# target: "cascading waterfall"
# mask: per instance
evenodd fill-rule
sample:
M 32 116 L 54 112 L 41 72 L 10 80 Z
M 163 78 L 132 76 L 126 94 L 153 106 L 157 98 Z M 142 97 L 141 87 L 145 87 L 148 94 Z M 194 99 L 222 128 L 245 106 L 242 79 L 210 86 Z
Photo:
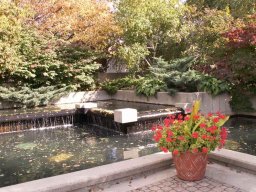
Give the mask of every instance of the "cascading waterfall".
M 15 132 L 30 129 L 40 129 L 53 127 L 60 126 L 64 126 L 73 125 L 74 123 L 74 114 L 66 114 L 55 116 L 47 116 L 47 114 L 43 114 L 45 115 L 35 116 L 31 119 L 24 119 L 26 118 L 21 119 L 17 118 L 16 120 L 7 120 L 0 122 L 0 133 Z

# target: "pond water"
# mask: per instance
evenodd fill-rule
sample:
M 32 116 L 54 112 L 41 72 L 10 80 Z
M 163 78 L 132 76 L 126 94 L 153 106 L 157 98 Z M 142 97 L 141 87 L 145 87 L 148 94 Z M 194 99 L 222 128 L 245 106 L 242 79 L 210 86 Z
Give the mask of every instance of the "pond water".
M 112 110 L 124 108 L 132 108 L 137 109 L 138 112 L 144 112 L 148 111 L 153 112 L 154 110 L 159 111 L 166 109 L 171 109 L 175 110 L 178 109 L 171 105 L 152 104 L 148 103 L 134 102 L 115 100 L 104 100 L 102 101 L 97 101 L 97 104 L 98 108 L 106 109 L 108 110 Z
M 75 127 L 60 128 L 40 130 L 26 131 L 8 134 L 4 134 L 0 135 L 0 186 L 5 186 L 37 179 L 85 169 L 101 165 L 141 156 L 154 153 L 158 151 L 152 139 L 152 133 L 148 132 L 144 132 L 139 134 L 127 135 L 119 135 L 106 131 L 100 131 L 98 128 L 85 126 L 83 128 Z
M 110 163 L 138 157 L 158 152 L 155 142 L 152 139 L 152 133 L 148 131 L 127 135 L 120 135 L 106 130 L 84 125 L 83 127 L 67 127 L 39 130 L 32 130 L 13 133 L 0 134 L 0 187 L 24 182 L 51 176 L 72 172 Z M 256 119 L 237 117 L 229 120 L 226 124 L 229 131 L 228 141 L 225 148 L 234 150 L 254 155 L 256 155 Z
M 227 142 L 225 148 L 245 153 L 253 155 L 256 155 L 256 118 L 238 117 L 232 117 L 225 125 L 228 129 L 229 133 Z

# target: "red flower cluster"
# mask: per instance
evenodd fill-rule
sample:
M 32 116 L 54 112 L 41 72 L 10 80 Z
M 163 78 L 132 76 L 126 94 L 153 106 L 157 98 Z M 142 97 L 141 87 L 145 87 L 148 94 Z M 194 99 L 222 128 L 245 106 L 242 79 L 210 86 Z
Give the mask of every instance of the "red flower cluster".
M 227 130 L 224 126 L 221 130 L 220 137 L 221 137 L 220 144 L 219 148 L 222 148 L 224 145 L 226 141 L 227 137 Z
M 154 139 L 156 142 L 160 142 L 158 141 L 162 138 L 162 134 L 160 130 L 159 130 L 155 133 L 154 138 Z
M 215 114 L 210 113 L 204 116 L 198 112 L 196 113 L 194 112 L 190 115 L 185 115 L 187 116 L 179 115 L 178 116 L 172 115 L 168 116 L 163 122 L 163 125 L 153 126 L 152 130 L 154 131 L 154 140 L 157 142 L 160 149 L 165 152 L 172 151 L 174 155 L 188 151 L 195 153 L 201 152 L 206 154 L 217 147 L 222 148 L 224 145 L 227 138 L 227 128 L 220 128 L 227 120 L 229 118 L 219 112 Z

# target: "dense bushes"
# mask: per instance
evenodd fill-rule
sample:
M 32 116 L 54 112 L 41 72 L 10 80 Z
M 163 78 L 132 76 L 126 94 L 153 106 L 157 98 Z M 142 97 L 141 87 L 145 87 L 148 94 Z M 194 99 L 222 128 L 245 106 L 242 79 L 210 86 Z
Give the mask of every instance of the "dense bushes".
M 83 46 L 61 41 L 57 37 L 46 31 L 44 33 L 32 25 L 28 25 L 33 14 L 28 9 L 22 8 L 14 3 L 2 1 L 0 8 L 0 81 L 2 86 L 0 94 L 0 99 L 7 101 L 15 102 L 25 106 L 45 105 L 50 99 L 67 91 L 79 89 L 86 90 L 96 88 L 95 72 L 99 69 L 100 65 L 94 61 L 97 59 L 95 52 L 90 52 Z
M 125 89 L 131 89 L 135 87 L 137 85 L 138 81 L 138 80 L 128 76 L 128 77 L 118 79 L 110 81 L 105 82 L 101 84 L 102 89 L 104 89 L 107 93 L 111 94 L 115 94 L 118 90 Z
M 137 93 L 150 96 L 161 90 L 168 91 L 172 94 L 178 91 L 206 91 L 214 95 L 228 91 L 233 94 L 232 105 L 238 102 L 235 92 L 243 92 L 247 97 L 256 93 L 255 84 L 256 63 L 255 42 L 255 1 L 246 0 L 241 4 L 240 0 L 230 1 L 187 0 L 184 4 L 177 0 L 164 1 L 160 0 L 151 1 L 137 0 L 103 1 L 87 0 L 67 1 L 55 0 L 20 0 L 16 1 L 2 0 L 0 4 L 0 82 L 2 93 L 1 99 L 22 103 L 29 106 L 45 104 L 48 102 L 27 102 L 9 94 L 8 90 L 20 94 L 25 93 L 19 98 L 27 98 L 26 94 L 35 93 L 41 94 L 39 90 L 49 86 L 49 94 L 53 88 L 57 90 L 88 90 L 97 88 L 98 83 L 94 78 L 98 70 L 106 69 L 109 58 L 125 65 L 131 76 L 101 84 L 102 88 L 113 94 L 119 89 L 136 89 Z M 49 96 L 45 96 L 45 101 L 49 100 Z
M 31 107 L 47 105 L 49 102 L 58 97 L 62 96 L 72 89 L 72 87 L 67 86 L 69 87 L 60 88 L 53 86 L 48 86 L 35 89 L 32 89 L 28 87 L 16 88 L 12 87 L 12 88 L 1 87 L 0 85 L 0 99 L 14 104 L 18 107 Z
M 147 74 L 143 77 L 138 76 L 137 78 L 133 77 L 126 77 L 124 78 L 106 82 L 102 84 L 102 88 L 109 93 L 114 94 L 117 90 L 122 89 L 130 89 L 135 88 L 137 94 L 141 94 L 145 96 L 151 96 L 155 95 L 159 91 L 167 91 L 171 94 L 174 94 L 178 91 L 190 92 L 199 91 L 205 91 L 211 93 L 209 94 L 217 95 L 221 93 L 229 91 L 230 86 L 227 82 L 219 80 L 211 76 L 200 73 L 198 71 L 191 69 L 196 62 L 193 57 L 184 57 L 186 58 L 177 59 L 170 62 L 166 62 L 161 58 L 155 58 L 155 62 L 149 69 Z

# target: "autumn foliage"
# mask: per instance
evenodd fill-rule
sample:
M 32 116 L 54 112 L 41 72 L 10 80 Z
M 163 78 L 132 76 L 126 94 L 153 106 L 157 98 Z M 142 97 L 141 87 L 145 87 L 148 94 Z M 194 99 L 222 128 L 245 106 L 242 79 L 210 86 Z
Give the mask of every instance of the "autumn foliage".
M 237 28 L 235 28 L 228 32 L 224 34 L 224 38 L 225 36 L 228 40 L 229 47 L 230 46 L 236 48 L 240 48 L 254 46 L 255 48 L 256 44 L 256 24 L 254 23 L 249 23 L 249 24 L 243 27 Z
M 32 10 L 33 14 L 33 18 L 31 18 L 31 22 L 43 33 L 51 33 L 57 37 L 69 42 L 76 42 L 81 43 L 85 46 L 95 49 L 103 49 L 110 45 L 110 40 L 117 36 L 121 31 L 114 19 L 114 16 L 110 9 L 108 5 L 105 1 L 89 0 L 49 0 L 45 1 L 37 0 L 21 0 L 19 4 L 28 5 Z

